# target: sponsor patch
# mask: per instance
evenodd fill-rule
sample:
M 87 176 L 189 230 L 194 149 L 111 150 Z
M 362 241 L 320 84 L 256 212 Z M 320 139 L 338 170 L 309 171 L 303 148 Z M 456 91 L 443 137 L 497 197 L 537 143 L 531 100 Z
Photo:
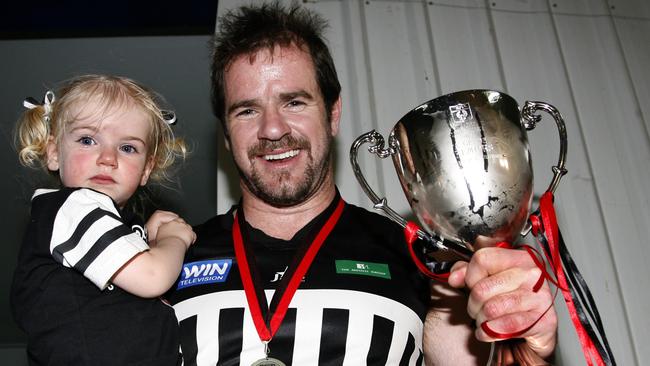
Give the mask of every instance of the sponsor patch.
M 181 272 L 180 279 L 178 282 L 177 289 L 182 289 L 188 287 L 213 283 L 225 282 L 232 266 L 232 259 L 216 259 L 212 260 L 208 260 L 188 263 L 184 264 Z
M 391 279 L 389 268 L 387 264 L 379 263 L 365 262 L 350 260 L 335 260 L 336 270 L 337 274 L 351 274 L 373 276 L 387 279 Z

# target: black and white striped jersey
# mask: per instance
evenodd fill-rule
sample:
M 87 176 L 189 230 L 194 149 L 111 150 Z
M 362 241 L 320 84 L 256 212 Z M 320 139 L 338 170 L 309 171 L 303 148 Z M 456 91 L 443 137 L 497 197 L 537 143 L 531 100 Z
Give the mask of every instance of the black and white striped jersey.
M 51 254 L 56 261 L 67 267 L 74 268 L 101 289 L 106 287 L 111 277 L 127 262 L 139 253 L 148 249 L 144 227 L 140 225 L 128 226 L 123 222 L 118 208 L 110 197 L 102 193 L 86 188 L 62 192 L 68 195 L 59 208 L 54 220 L 49 248 Z M 58 191 L 39 189 L 34 195 L 33 199 L 44 194 L 54 194 Z
M 89 189 L 65 188 L 59 190 L 38 190 L 32 200 L 31 219 L 20 252 L 11 290 L 11 304 L 15 320 L 28 336 L 27 349 L 31 364 L 66 365 L 115 365 L 119 364 L 160 365 L 176 365 L 178 360 L 179 331 L 173 310 L 158 299 L 142 299 L 111 285 L 109 280 L 125 263 L 142 251 L 148 249 L 143 223 L 136 216 L 119 210 L 109 196 Z
M 422 278 L 408 256 L 401 228 L 384 217 L 347 204 L 340 219 L 320 250 L 293 298 L 281 327 L 269 344 L 270 355 L 289 365 L 421 365 L 423 321 L 428 307 L 429 292 L 428 281 Z M 248 365 L 264 356 L 264 347 L 255 329 L 247 303 L 233 249 L 232 234 L 232 211 L 195 228 L 198 238 L 188 253 L 179 281 L 169 295 L 181 327 L 181 336 L 185 365 Z M 319 229 L 338 199 L 332 206 L 297 234 L 292 241 L 274 239 L 249 226 L 242 228 L 245 245 L 254 245 L 258 274 L 264 285 L 267 301 L 271 301 L 276 285 L 293 258 L 297 243 Z

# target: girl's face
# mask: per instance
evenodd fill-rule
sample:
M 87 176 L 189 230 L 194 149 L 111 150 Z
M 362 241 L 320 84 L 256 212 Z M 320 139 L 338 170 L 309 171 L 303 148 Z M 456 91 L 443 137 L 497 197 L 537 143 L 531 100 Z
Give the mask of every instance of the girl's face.
M 97 102 L 91 99 L 87 104 L 74 106 L 71 115 L 77 116 L 76 120 L 68 123 L 58 142 L 52 136 L 47 149 L 48 169 L 58 171 L 63 185 L 67 187 L 76 187 L 91 188 L 108 195 L 122 208 L 140 185 L 146 184 L 153 167 L 153 160 L 148 157 L 148 145 L 151 126 L 147 115 L 141 110 L 132 106 L 127 108 L 110 108 L 104 113 L 99 113 Z

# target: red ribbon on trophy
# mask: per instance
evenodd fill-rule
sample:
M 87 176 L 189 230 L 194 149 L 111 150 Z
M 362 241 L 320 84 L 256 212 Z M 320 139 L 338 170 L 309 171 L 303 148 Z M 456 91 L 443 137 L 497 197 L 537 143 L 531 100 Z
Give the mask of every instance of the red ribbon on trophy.
M 556 296 L 558 288 L 562 293 L 571 319 L 581 344 L 586 361 L 589 366 L 597 365 L 602 366 L 616 366 L 595 302 L 587 285 L 566 247 L 560 233 L 553 203 L 553 193 L 548 191 L 541 196 L 539 211 L 530 215 L 529 219 L 532 225 L 532 231 L 544 253 L 546 262 L 535 248 L 528 245 L 520 245 L 516 247 L 504 242 L 499 243 L 495 246 L 506 248 L 522 248 L 526 250 L 541 271 L 540 277 L 532 289 L 535 293 L 540 289 L 545 279 L 556 285 Z M 416 233 L 419 228 L 417 224 L 409 221 L 404 230 L 409 251 L 417 267 L 422 273 L 431 278 L 446 283 L 450 273 L 433 273 L 416 255 L 413 245 L 418 238 Z M 527 327 L 516 332 L 508 333 L 502 333 L 495 331 L 485 322 L 480 325 L 483 331 L 491 337 L 499 339 L 510 339 L 519 337 L 531 329 L 552 308 L 552 302 L 543 314 L 535 321 Z M 547 261 L 553 275 L 547 271 L 546 263 Z

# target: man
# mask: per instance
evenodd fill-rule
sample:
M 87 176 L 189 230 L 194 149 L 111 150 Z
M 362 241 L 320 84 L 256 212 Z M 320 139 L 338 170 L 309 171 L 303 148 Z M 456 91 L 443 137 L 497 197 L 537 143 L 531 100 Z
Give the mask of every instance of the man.
M 176 290 L 169 294 L 181 327 L 183 352 L 186 365 L 240 364 L 245 365 L 390 364 L 421 365 L 425 359 L 428 364 L 453 365 L 486 364 L 489 337 L 482 328 L 472 328 L 472 318 L 499 333 L 513 333 L 535 323 L 513 347 L 539 362 L 552 354 L 555 345 L 557 321 L 553 308 L 544 314 L 552 300 L 547 286 L 537 293 L 530 290 L 541 274 L 526 252 L 491 247 L 477 252 L 470 263 L 460 262 L 454 266 L 448 282 L 455 287 L 467 287 L 470 299 L 442 283 L 433 287 L 416 270 L 407 253 L 401 228 L 382 216 L 344 203 L 335 186 L 332 163 L 332 142 L 338 131 L 341 112 L 340 87 L 330 53 L 321 36 L 325 23 L 320 17 L 300 7 L 285 9 L 276 4 L 240 8 L 221 18 L 214 46 L 212 74 L 214 110 L 223 123 L 226 144 L 240 173 L 241 202 L 228 212 L 195 228 L 198 238 L 189 251 Z M 502 354 L 507 360 L 512 353 L 505 348 Z

